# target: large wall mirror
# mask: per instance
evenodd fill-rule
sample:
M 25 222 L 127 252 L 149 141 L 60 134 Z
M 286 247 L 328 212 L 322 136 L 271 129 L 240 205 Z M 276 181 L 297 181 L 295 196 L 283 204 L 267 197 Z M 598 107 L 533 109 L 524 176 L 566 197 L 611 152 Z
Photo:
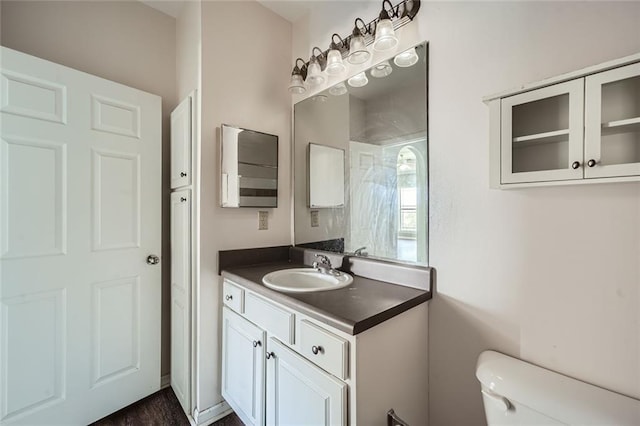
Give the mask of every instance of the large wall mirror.
M 358 88 L 364 81 L 361 74 L 358 81 L 342 82 L 319 94 L 297 103 L 294 108 L 294 239 L 296 245 L 330 251 L 361 254 L 372 257 L 426 265 L 428 260 L 428 133 L 427 106 L 428 44 L 424 43 L 415 47 L 416 61 L 390 60 L 374 66 L 363 74 L 369 82 Z M 342 190 L 344 202 L 320 206 L 309 202 L 316 195 L 334 194 Z M 334 152 L 344 152 L 342 156 L 334 155 L 332 161 L 338 163 L 319 168 L 315 165 L 325 161 L 332 147 Z M 315 157 L 319 146 L 325 154 L 323 158 Z M 335 182 L 337 174 L 341 176 L 342 184 Z

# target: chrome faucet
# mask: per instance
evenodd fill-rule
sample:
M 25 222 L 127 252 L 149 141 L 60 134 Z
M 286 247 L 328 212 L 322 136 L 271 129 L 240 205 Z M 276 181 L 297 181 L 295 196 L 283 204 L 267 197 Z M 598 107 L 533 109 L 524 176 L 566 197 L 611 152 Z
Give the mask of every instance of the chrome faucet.
M 366 245 L 355 250 L 354 255 L 355 256 L 365 257 L 368 256 L 368 253 L 364 251 L 366 249 Z
M 339 275 L 339 272 L 333 269 L 330 259 L 325 254 L 315 253 L 315 257 L 319 259 L 319 261 L 314 261 L 312 266 L 320 272 L 331 275 Z

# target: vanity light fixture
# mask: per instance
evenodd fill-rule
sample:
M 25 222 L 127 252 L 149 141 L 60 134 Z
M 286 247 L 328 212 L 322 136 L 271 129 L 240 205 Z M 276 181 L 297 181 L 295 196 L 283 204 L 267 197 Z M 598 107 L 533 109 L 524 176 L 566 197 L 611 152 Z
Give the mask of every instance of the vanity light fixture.
M 318 48 L 314 46 L 309 62 L 306 81 L 310 86 L 316 86 L 321 84 L 325 82 L 326 80 L 325 76 L 322 74 L 323 70 L 323 66 L 326 62 L 323 52 Z M 317 57 L 315 54 L 316 48 L 320 53 Z
M 371 69 L 370 73 L 372 77 L 381 78 L 385 77 L 391 74 L 393 70 L 393 69 L 390 64 L 389 61 L 385 61 L 381 63 L 376 65 Z
M 358 87 L 362 87 L 368 84 L 368 79 L 365 74 L 366 73 L 362 72 L 360 73 L 355 75 L 348 79 L 348 83 L 350 86 L 358 88 Z
M 416 48 L 412 46 L 412 48 L 405 51 L 397 55 L 394 59 L 394 63 L 399 67 L 408 67 L 412 66 L 418 62 L 419 58 L 416 52 Z
M 307 73 L 307 67 L 303 59 L 297 57 L 296 61 L 296 65 L 295 65 L 291 75 L 290 84 L 288 88 L 289 92 L 293 94 L 303 94 L 306 90 L 304 83 Z M 298 65 L 298 61 L 302 62 L 301 66 Z
M 367 28 L 361 18 L 356 18 L 354 28 L 351 37 L 350 41 L 350 45 L 348 57 L 348 61 L 352 64 L 361 64 L 367 61 L 370 56 L 370 52 L 367 50 L 365 40 L 364 33 L 367 32 Z M 358 22 L 359 20 L 364 28 L 364 32 L 358 27 Z
M 373 46 L 376 51 L 384 51 L 392 49 L 398 44 L 398 40 L 396 36 L 391 17 L 396 17 L 393 7 L 389 0 L 383 0 L 382 9 L 379 16 L 379 19 L 375 27 L 375 40 Z M 385 8 L 385 4 L 388 3 L 391 8 L 392 15 L 390 17 L 389 13 Z
M 337 34 L 332 35 L 329 47 L 325 52 L 316 47 L 313 48 L 311 57 L 307 63 L 298 57 L 291 75 L 291 81 L 289 87 L 291 93 L 300 94 L 305 92 L 306 88 L 301 82 L 302 79 L 308 86 L 317 86 L 326 82 L 326 77 L 323 73 L 324 70 L 327 75 L 335 76 L 345 72 L 347 67 L 344 61 L 345 57 L 350 64 L 358 65 L 367 62 L 371 56 L 367 46 L 374 43 L 374 50 L 381 51 L 392 49 L 399 43 L 394 31 L 413 21 L 420 8 L 421 0 L 402 0 L 394 6 L 390 0 L 383 0 L 382 9 L 378 17 L 367 24 L 360 18 L 356 19 L 352 33 L 346 37 L 341 37 Z M 366 74 L 363 79 L 359 74 L 348 80 L 367 84 Z M 414 64 L 402 65 L 400 54 L 393 61 L 400 66 L 409 66 Z M 384 71 L 380 70 L 379 76 L 383 76 Z M 298 62 L 302 60 L 302 67 Z M 335 42 L 337 37 L 340 42 Z M 372 71 L 374 77 L 376 72 Z
M 346 44 L 342 38 L 337 34 L 333 33 L 332 39 L 329 50 L 327 54 L 327 58 L 326 73 L 333 76 L 338 75 L 346 71 L 346 66 L 344 65 L 342 55 L 344 50 L 346 50 Z M 335 43 L 335 37 L 339 38 L 339 43 Z
M 348 90 L 344 82 L 341 82 L 329 88 L 329 93 L 334 96 L 339 96 L 347 93 L 349 91 Z

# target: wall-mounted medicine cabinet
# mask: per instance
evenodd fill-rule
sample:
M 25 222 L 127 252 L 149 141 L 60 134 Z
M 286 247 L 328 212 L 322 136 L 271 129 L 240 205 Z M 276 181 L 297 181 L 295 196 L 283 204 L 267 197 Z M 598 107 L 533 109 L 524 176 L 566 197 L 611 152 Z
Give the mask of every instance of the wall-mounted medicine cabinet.
M 344 207 L 345 199 L 345 153 L 343 149 L 311 143 L 310 142 L 308 153 L 308 167 L 309 173 L 308 178 L 309 186 L 308 191 L 309 203 L 309 207 L 314 208 L 333 208 Z
M 272 208 L 277 207 L 278 173 L 278 136 L 227 125 L 221 125 L 221 156 L 222 160 L 221 191 L 221 207 L 251 207 Z
M 518 90 L 487 97 L 484 101 L 489 105 L 491 120 L 491 187 L 502 189 L 527 186 L 630 181 L 640 180 L 640 55 L 634 55 L 527 86 Z

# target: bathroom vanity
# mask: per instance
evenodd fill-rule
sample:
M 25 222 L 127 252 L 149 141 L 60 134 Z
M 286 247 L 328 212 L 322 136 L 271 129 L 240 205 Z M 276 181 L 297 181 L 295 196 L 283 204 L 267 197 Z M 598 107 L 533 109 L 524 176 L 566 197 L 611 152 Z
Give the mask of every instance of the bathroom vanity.
M 222 394 L 246 425 L 306 424 L 321 425 L 386 425 L 387 411 L 393 408 L 398 415 L 412 425 L 424 424 L 427 414 L 427 302 L 431 297 L 432 269 L 345 257 L 341 267 L 354 277 L 350 286 L 335 290 L 301 293 L 288 293 L 272 290 L 261 283 L 264 275 L 283 269 L 309 267 L 310 252 L 296 259 L 275 261 L 251 266 L 236 266 L 223 269 L 223 291 Z M 367 275 L 406 277 L 424 281 L 426 289 L 418 289 L 357 275 L 366 269 Z M 341 256 L 333 256 L 340 263 Z

